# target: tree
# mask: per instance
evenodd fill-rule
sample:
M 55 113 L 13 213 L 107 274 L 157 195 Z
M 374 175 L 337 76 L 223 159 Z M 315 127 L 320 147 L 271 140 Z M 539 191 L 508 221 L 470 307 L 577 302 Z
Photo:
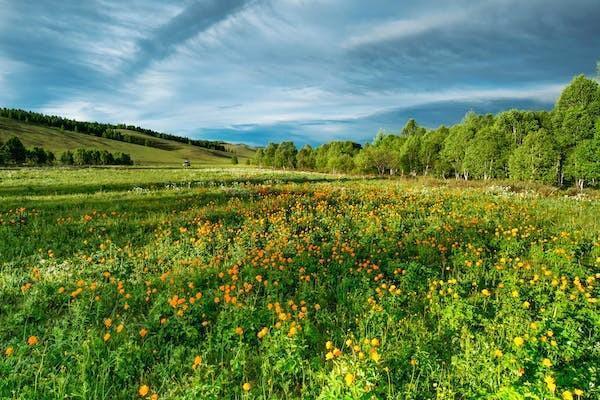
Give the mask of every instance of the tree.
M 509 175 L 511 179 L 527 181 L 538 181 L 547 184 L 553 184 L 557 183 L 558 175 L 559 159 L 560 155 L 555 141 L 552 135 L 543 128 L 537 131 L 529 133 L 525 138 L 522 145 L 519 147 L 510 155 L 508 163 L 509 169 Z
M 103 165 L 111 165 L 115 164 L 115 160 L 113 154 L 105 150 L 103 150 L 100 154 L 100 164 Z
M 521 111 L 513 109 L 499 114 L 496 116 L 496 120 L 494 125 L 498 130 L 511 138 L 511 146 L 515 147 L 521 145 L 525 136 L 530 132 L 536 131 L 540 128 L 540 124 L 535 113 L 531 111 Z
M 594 123 L 600 116 L 600 87 L 597 82 L 587 78 L 583 75 L 579 75 L 573 79 L 569 85 L 562 92 L 557 102 L 553 111 L 553 129 L 560 153 L 559 166 L 559 184 L 563 186 L 565 174 L 564 166 L 571 151 L 579 141 L 588 139 L 592 137 L 594 132 Z
M 72 152 L 70 151 L 66 151 L 62 153 L 60 159 L 61 164 L 66 165 L 74 165 L 74 156 Z
M 231 163 L 234 165 L 238 165 L 239 163 L 238 157 L 235 155 L 234 154 L 231 158 Z
M 90 152 L 85 149 L 80 148 L 75 151 L 75 152 L 73 156 L 74 164 L 75 165 L 83 166 L 86 165 L 91 165 L 92 161 Z
M 580 190 L 583 189 L 585 184 L 595 185 L 600 179 L 600 139 L 595 138 L 582 141 L 576 146 L 568 158 L 565 167 L 565 173 L 568 179 L 572 179 Z
M 509 146 L 509 139 L 503 133 L 492 127 L 485 127 L 477 132 L 466 149 L 463 167 L 466 172 L 476 178 L 488 179 L 506 177 Z
M 269 143 L 265 149 L 262 157 L 263 163 L 266 166 L 274 166 L 275 158 L 275 154 L 277 150 L 278 146 L 278 144 L 273 143 Z
M 43 148 L 39 147 L 35 147 L 32 149 L 27 151 L 27 163 L 31 165 L 43 165 L 47 163 L 47 154 L 45 150 Z
M 468 114 L 463 121 L 463 123 L 455 125 L 449 129 L 449 133 L 445 138 L 441 154 L 440 154 L 442 161 L 448 165 L 450 170 L 454 173 L 457 180 L 461 175 L 464 179 L 468 179 L 468 173 L 464 166 L 464 161 L 467 149 L 476 132 L 476 125 L 470 122 L 474 117 Z
M 264 150 L 261 148 L 259 148 L 255 153 L 253 157 L 253 163 L 258 166 L 262 166 L 264 161 Z
M 440 168 L 440 155 L 445 139 L 449 135 L 449 130 L 444 125 L 439 128 L 428 132 L 422 138 L 420 150 L 420 160 L 424 170 L 424 174 L 426 175 L 431 171 L 439 172 L 443 174 Z
M 2 148 L 6 158 L 7 162 L 17 164 L 22 164 L 26 162 L 27 156 L 27 151 L 25 147 L 21 141 L 17 137 L 13 136 L 4 144 Z
M 296 158 L 297 150 L 294 143 L 290 141 L 286 141 L 279 144 L 275 152 L 274 159 L 274 165 L 276 168 L 291 169 L 295 168 L 296 164 Z
M 299 151 L 296 157 L 297 163 L 297 167 L 300 169 L 306 169 L 311 170 L 315 168 L 315 153 L 312 147 L 307 144 Z

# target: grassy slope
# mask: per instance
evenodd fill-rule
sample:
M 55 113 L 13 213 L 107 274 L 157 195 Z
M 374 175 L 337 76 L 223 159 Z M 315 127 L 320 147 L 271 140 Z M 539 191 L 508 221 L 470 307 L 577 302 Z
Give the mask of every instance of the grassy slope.
M 80 148 L 91 148 L 113 152 L 121 152 L 130 153 L 136 164 L 147 165 L 179 165 L 186 158 L 190 160 L 193 165 L 200 164 L 230 164 L 231 153 L 216 151 L 167 140 L 149 137 L 153 142 L 159 142 L 164 145 L 160 148 L 149 147 L 102 138 L 69 131 L 35 125 L 0 117 L 0 141 L 5 141 L 14 136 L 19 137 L 26 147 L 40 146 L 52 151 L 58 156 L 65 151 Z M 251 156 L 252 151 L 245 146 L 239 145 L 227 145 L 234 146 L 242 164 L 246 157 Z M 142 134 L 135 132 L 135 136 L 147 136 Z M 134 134 L 134 132 L 124 131 L 129 134 Z

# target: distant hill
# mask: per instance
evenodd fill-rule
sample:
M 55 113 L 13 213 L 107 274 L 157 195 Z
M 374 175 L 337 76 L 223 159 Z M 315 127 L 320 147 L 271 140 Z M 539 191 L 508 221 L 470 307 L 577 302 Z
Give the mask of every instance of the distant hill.
M 180 165 L 184 159 L 189 159 L 193 165 L 207 165 L 230 164 L 231 159 L 234 155 L 238 157 L 240 164 L 244 164 L 246 159 L 253 156 L 255 150 L 247 145 L 234 144 L 212 141 L 192 141 L 191 145 L 187 139 L 172 135 L 162 134 L 136 127 L 77 122 L 81 124 L 87 124 L 96 130 L 84 133 L 80 131 L 82 125 L 76 127 L 68 126 L 78 131 L 49 126 L 43 121 L 36 122 L 19 120 L 12 118 L 0 116 L 0 141 L 5 142 L 12 136 L 18 137 L 26 147 L 40 146 L 55 153 L 59 157 L 62 152 L 79 148 L 106 150 L 114 153 L 118 152 L 129 153 L 136 165 Z M 215 148 L 205 147 L 201 144 Z

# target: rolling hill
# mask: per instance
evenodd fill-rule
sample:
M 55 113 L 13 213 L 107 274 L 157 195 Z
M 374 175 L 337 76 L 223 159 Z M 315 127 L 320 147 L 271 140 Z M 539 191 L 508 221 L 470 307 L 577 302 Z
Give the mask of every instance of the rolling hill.
M 130 154 L 136 165 L 181 165 L 184 159 L 191 160 L 192 166 L 199 165 L 223 165 L 230 164 L 233 154 L 238 157 L 240 164 L 244 164 L 246 159 L 253 156 L 254 151 L 251 147 L 241 144 L 225 144 L 227 151 L 214 150 L 166 139 L 154 137 L 140 132 L 123 129 L 119 129 L 120 132 L 133 136 L 145 138 L 152 142 L 152 147 L 95 136 L 62 129 L 38 125 L 8 118 L 0 117 L 0 141 L 4 142 L 13 136 L 18 137 L 26 147 L 40 146 L 53 152 L 58 156 L 65 151 L 79 148 L 105 150 L 113 153 L 121 152 Z

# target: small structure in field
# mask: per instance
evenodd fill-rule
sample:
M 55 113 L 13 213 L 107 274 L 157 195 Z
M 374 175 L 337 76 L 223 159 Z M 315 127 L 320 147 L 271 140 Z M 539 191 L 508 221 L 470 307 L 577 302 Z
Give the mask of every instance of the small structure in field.
M 192 165 L 191 164 L 190 160 L 186 159 L 183 162 L 183 166 L 184 168 L 188 168 Z

